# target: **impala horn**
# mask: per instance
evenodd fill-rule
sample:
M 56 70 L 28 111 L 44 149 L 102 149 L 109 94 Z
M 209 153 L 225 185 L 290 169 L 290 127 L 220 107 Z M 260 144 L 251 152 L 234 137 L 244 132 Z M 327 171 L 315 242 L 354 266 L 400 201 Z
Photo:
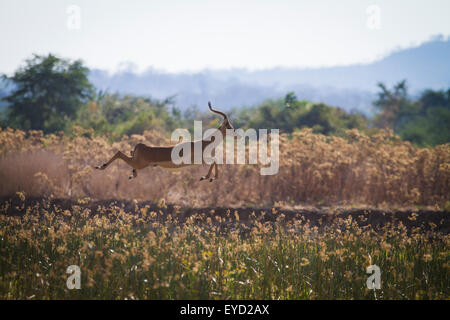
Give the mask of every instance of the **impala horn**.
M 208 102 L 209 109 L 213 112 L 221 115 L 225 118 L 223 119 L 228 119 L 226 114 L 224 113 L 213 109 L 210 102 Z

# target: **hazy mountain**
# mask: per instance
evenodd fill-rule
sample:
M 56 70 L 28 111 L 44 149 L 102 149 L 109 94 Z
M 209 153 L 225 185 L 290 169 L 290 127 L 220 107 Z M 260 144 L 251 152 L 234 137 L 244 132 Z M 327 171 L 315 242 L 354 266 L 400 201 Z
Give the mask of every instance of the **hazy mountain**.
M 375 95 L 377 82 L 381 81 L 391 85 L 403 79 L 407 79 L 413 94 L 427 88 L 437 89 L 450 87 L 450 41 L 436 38 L 434 40 L 413 48 L 399 50 L 378 61 L 370 64 L 308 69 L 278 68 L 251 72 L 244 69 L 218 70 L 207 70 L 196 73 L 185 73 L 173 74 L 161 72 L 151 69 L 141 74 L 125 71 L 111 75 L 102 70 L 92 70 L 90 78 L 97 87 L 110 92 L 132 93 L 160 98 L 176 95 L 176 105 L 183 108 L 193 105 L 205 106 L 207 101 L 211 100 L 220 107 L 226 109 L 259 103 L 265 99 L 283 96 L 289 91 L 295 91 L 298 98 L 324 102 L 331 105 L 340 106 L 347 110 L 356 109 L 369 112 Z
M 172 74 L 150 69 L 143 73 L 135 73 L 126 70 L 112 75 L 105 71 L 96 69 L 91 70 L 90 79 L 97 88 L 111 92 L 130 93 L 162 99 L 176 94 L 176 105 L 183 109 L 193 105 L 204 108 L 209 100 L 221 108 L 226 109 L 257 104 L 268 98 L 282 97 L 289 91 L 295 91 L 298 98 L 317 102 L 321 101 L 334 106 L 339 106 L 347 110 L 355 109 L 369 113 L 377 90 L 376 84 L 381 81 L 391 85 L 406 78 L 410 87 L 410 93 L 415 94 L 426 88 L 439 89 L 450 87 L 450 40 L 438 37 L 417 47 L 399 50 L 373 63 L 345 66 L 309 69 L 289 68 L 276 68 L 252 72 L 244 69 L 216 70 L 205 70 L 201 72 Z

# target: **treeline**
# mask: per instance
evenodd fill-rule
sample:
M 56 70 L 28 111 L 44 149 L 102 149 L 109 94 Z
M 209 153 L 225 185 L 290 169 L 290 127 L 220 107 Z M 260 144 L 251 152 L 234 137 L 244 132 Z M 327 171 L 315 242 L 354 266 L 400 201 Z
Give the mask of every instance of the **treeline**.
M 378 94 L 378 98 L 374 103 L 379 111 L 374 120 L 374 126 L 381 128 L 390 128 L 403 139 L 411 142 L 419 146 L 432 146 L 445 143 L 450 142 L 450 89 L 438 91 L 426 90 L 415 100 L 411 99 L 408 95 L 406 81 L 401 81 L 391 89 L 386 88 L 383 84 L 379 84 L 380 91 Z
M 250 108 L 246 108 L 237 112 L 236 123 L 238 126 L 255 128 L 277 128 L 284 132 L 293 132 L 296 130 L 307 127 L 312 128 L 313 132 L 328 135 L 344 135 L 346 130 L 355 129 L 369 133 L 370 129 L 370 120 L 361 113 L 349 113 L 342 109 L 336 107 L 332 107 L 322 103 L 314 103 L 304 100 L 298 100 L 294 92 L 290 92 L 283 98 L 272 100 L 268 100 L 257 106 Z
M 306 127 L 312 128 L 313 132 L 328 135 L 345 135 L 345 131 L 349 129 L 357 129 L 368 134 L 374 133 L 379 129 L 391 129 L 404 140 L 409 141 L 418 146 L 433 146 L 450 142 L 450 88 L 446 91 L 425 90 L 420 96 L 415 99 L 409 98 L 406 81 L 401 81 L 391 89 L 380 83 L 378 84 L 379 90 L 377 98 L 373 103 L 377 110 L 376 114 L 370 119 L 360 113 L 349 113 L 339 108 L 297 99 L 294 92 L 288 93 L 284 99 L 269 100 L 258 106 L 240 111 L 236 118 L 239 125 L 256 128 L 278 128 L 287 132 L 291 132 Z
M 7 106 L 0 110 L 0 123 L 2 127 L 41 130 L 47 133 L 62 131 L 69 133 L 75 125 L 84 128 L 93 135 L 104 135 L 115 141 L 125 135 L 138 134 L 148 129 L 154 129 L 168 133 L 179 127 L 192 128 L 193 119 L 206 121 L 206 125 L 214 126 L 216 119 L 207 110 L 200 112 L 195 108 L 189 108 L 182 112 L 173 105 L 173 97 L 161 100 L 145 97 L 97 92 L 88 79 L 89 69 L 84 66 L 81 61 L 70 61 L 50 54 L 46 56 L 35 55 L 30 59 L 10 77 L 3 75 L 3 79 L 10 87 L 8 93 L 0 97 L 0 103 Z M 229 112 L 235 127 L 250 128 L 276 128 L 289 133 L 305 127 L 312 128 L 315 133 L 343 136 L 348 129 L 357 129 L 368 134 L 376 132 L 378 128 L 391 129 L 403 139 L 419 146 L 430 146 L 450 142 L 450 89 L 443 91 L 426 90 L 422 95 L 415 99 L 409 98 L 406 81 L 402 81 L 390 89 L 380 83 L 378 97 L 374 103 L 378 111 L 371 119 L 358 112 L 348 112 L 339 108 L 298 99 L 293 92 L 288 92 L 284 98 L 268 100 L 257 106 L 234 110 Z

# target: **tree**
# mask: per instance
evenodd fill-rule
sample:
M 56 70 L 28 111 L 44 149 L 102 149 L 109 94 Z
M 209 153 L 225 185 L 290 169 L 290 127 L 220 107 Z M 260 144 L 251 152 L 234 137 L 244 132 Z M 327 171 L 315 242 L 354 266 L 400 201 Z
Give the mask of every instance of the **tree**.
M 446 91 L 434 91 L 429 89 L 424 91 L 418 101 L 416 102 L 417 110 L 416 114 L 410 117 L 406 123 L 400 128 L 399 133 L 402 138 L 410 141 L 419 146 L 435 146 L 433 145 L 448 143 L 450 140 L 450 128 L 448 124 L 450 123 L 450 88 Z
M 414 106 L 408 98 L 406 79 L 397 83 L 391 91 L 382 83 L 378 83 L 378 87 L 382 90 L 378 94 L 378 99 L 373 104 L 378 108 L 380 112 L 377 116 L 375 122 L 376 125 L 381 128 L 389 128 L 397 131 L 402 124 L 404 124 L 409 116 L 416 111 Z
M 295 92 L 291 91 L 292 92 L 288 92 L 285 97 L 285 104 L 288 108 L 289 107 L 296 104 L 298 100 L 295 94 Z
M 169 110 L 166 104 L 168 100 L 166 99 L 162 101 L 150 98 L 131 95 L 110 94 L 106 93 L 102 95 L 97 95 L 96 100 L 84 105 L 78 112 L 73 124 L 88 129 L 92 128 L 96 133 L 103 134 L 110 134 L 113 139 L 119 138 L 125 134 L 129 135 L 134 134 L 141 134 L 146 130 L 153 129 L 165 132 L 170 132 L 179 127 L 183 127 L 181 114 L 175 116 Z M 179 112 L 176 108 L 175 113 Z
M 305 127 L 313 128 L 313 132 L 329 135 L 345 135 L 345 131 L 349 129 L 357 129 L 364 131 L 368 131 L 368 120 L 364 115 L 356 113 L 349 113 L 337 107 L 333 107 L 320 103 L 313 103 L 303 100 L 298 100 L 294 92 L 288 92 L 284 98 L 266 100 L 261 105 L 240 110 L 237 117 L 236 127 L 242 127 L 259 129 L 264 128 L 277 128 L 285 132 L 292 132 L 296 130 Z
M 450 121 L 450 89 L 446 91 L 434 91 L 429 89 L 424 91 L 418 100 L 409 100 L 407 93 L 406 81 L 401 81 L 391 90 L 387 89 L 383 84 L 379 84 L 381 91 L 378 95 L 378 99 L 373 103 L 379 108 L 380 112 L 376 117 L 375 122 L 377 126 L 385 128 L 390 128 L 403 139 L 409 141 L 418 146 L 423 147 L 446 143 L 450 142 L 450 128 L 448 124 Z
M 421 115 L 426 115 L 427 111 L 433 108 L 438 106 L 443 108 L 450 109 L 450 88 L 446 91 L 434 91 L 429 89 L 424 91 L 419 101 L 421 105 Z
M 77 110 L 94 96 L 94 89 L 88 79 L 88 68 L 84 67 L 81 61 L 77 60 L 73 62 L 59 58 L 50 54 L 46 56 L 35 55 L 30 59 L 26 60 L 26 66 L 18 69 L 11 77 L 5 75 L 1 77 L 14 85 L 11 93 L 2 99 L 8 103 L 7 122 L 9 126 L 26 130 L 33 129 L 42 130 L 47 133 L 64 129 L 67 122 L 75 117 Z

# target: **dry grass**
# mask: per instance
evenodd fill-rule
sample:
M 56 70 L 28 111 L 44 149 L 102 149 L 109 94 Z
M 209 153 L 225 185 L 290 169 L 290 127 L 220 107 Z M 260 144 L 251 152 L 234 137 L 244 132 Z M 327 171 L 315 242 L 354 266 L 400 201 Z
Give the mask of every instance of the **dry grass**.
M 347 139 L 317 135 L 305 130 L 280 138 L 280 170 L 276 176 L 260 176 L 258 165 L 221 165 L 219 180 L 213 183 L 198 181 L 208 167 L 193 167 L 173 174 L 154 167 L 140 171 L 137 179 L 129 181 L 130 168 L 119 161 L 104 171 L 96 171 L 92 167 L 102 163 L 119 150 L 127 153 L 139 142 L 156 145 L 167 143 L 166 138 L 154 131 L 132 136 L 112 144 L 101 138 L 89 138 L 90 133 L 77 130 L 73 137 L 7 129 L 0 131 L 0 265 L 0 299 L 256 299 L 449 299 L 449 224 L 448 220 L 450 171 L 450 144 L 428 149 L 416 148 L 386 132 L 369 137 L 350 130 Z M 371 292 L 366 286 L 366 269 L 371 263 L 381 267 L 382 289 Z M 81 267 L 81 290 L 68 290 L 66 268 L 74 264 Z M 413 211 L 351 210 L 360 205 L 383 208 L 412 207 Z M 284 210 L 300 206 L 314 210 Z M 435 210 L 420 211 L 426 205 Z M 248 206 L 267 207 L 258 210 Z
M 0 201 L 0 299 L 439 299 L 449 299 L 449 255 L 450 235 L 438 230 L 448 230 L 448 220 L 445 213 L 411 213 L 399 220 L 397 214 L 383 213 L 386 217 L 378 227 L 372 225 L 373 214 L 369 212 L 346 215 L 333 215 L 325 219 L 299 214 L 289 217 L 286 212 L 273 208 L 269 211 L 227 210 L 222 212 L 199 210 L 193 210 L 187 215 L 177 207 L 167 207 L 162 201 L 157 205 L 136 202 L 100 204 L 84 198 L 74 201 L 31 201 L 21 193 L 12 200 Z M 381 268 L 381 290 L 369 290 L 366 285 L 366 268 L 373 263 Z M 81 290 L 68 290 L 66 268 L 71 265 L 78 265 L 81 270 Z M 424 223 L 427 214 L 440 215 L 439 221 Z
M 156 145 L 167 143 L 167 139 L 159 133 L 147 131 L 142 135 L 134 135 L 112 144 L 99 137 L 89 138 L 87 133 L 80 129 L 74 133 L 74 137 L 55 135 L 44 136 L 38 131 L 25 132 L 7 129 L 0 131 L 0 197 L 22 191 L 31 196 L 51 196 L 65 198 L 77 198 L 87 196 L 98 199 L 127 199 L 150 200 L 164 199 L 168 202 L 189 207 L 210 206 L 228 206 L 285 204 L 340 205 L 364 204 L 374 206 L 403 206 L 424 205 L 445 207 L 450 199 L 450 143 L 429 149 L 417 148 L 384 131 L 374 136 L 365 136 L 356 131 L 349 131 L 347 139 L 313 134 L 308 130 L 303 130 L 290 136 L 280 136 L 280 172 L 273 176 L 261 176 L 257 165 L 225 165 L 219 167 L 220 180 L 213 183 L 197 181 L 208 170 L 206 166 L 189 168 L 173 173 L 157 168 L 148 168 L 140 171 L 137 179 L 130 182 L 127 178 L 131 169 L 119 160 L 105 171 L 97 171 L 92 168 L 108 159 L 118 150 L 129 153 L 138 142 Z

